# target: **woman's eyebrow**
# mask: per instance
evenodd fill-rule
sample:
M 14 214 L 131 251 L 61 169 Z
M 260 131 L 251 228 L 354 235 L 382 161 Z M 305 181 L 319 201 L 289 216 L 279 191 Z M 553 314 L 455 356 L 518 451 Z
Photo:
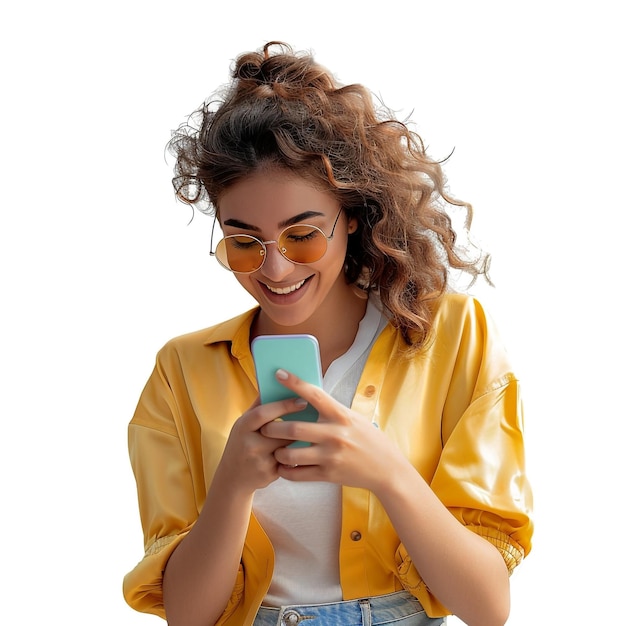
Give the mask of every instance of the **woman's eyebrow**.
M 324 216 L 324 213 L 316 211 L 305 211 L 279 223 L 278 226 L 282 228 L 298 223 L 313 217 Z M 261 229 L 257 226 L 251 225 L 237 219 L 232 218 L 224 221 L 224 226 L 231 226 L 245 230 L 255 231 L 256 232 L 261 232 Z
M 236 219 L 229 219 L 224 221 L 223 225 L 231 226 L 245 230 L 249 230 L 253 231 L 260 232 L 260 228 L 246 223 Z

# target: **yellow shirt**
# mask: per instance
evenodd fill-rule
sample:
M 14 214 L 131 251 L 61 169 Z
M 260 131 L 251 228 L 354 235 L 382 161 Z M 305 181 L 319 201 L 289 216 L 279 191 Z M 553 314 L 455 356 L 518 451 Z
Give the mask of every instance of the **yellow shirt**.
M 444 295 L 435 314 L 432 338 L 419 354 L 408 359 L 403 355 L 406 346 L 398 330 L 388 324 L 374 344 L 354 396 L 352 408 L 377 424 L 400 448 L 445 505 L 460 522 L 498 547 L 511 573 L 530 550 L 533 527 L 531 519 L 532 497 L 524 466 L 523 417 L 519 385 L 494 327 L 478 301 L 466 295 Z M 136 480 L 145 547 L 145 557 L 124 577 L 124 596 L 133 609 L 165 617 L 162 593 L 162 574 L 168 558 L 196 521 L 234 422 L 258 395 L 249 343 L 250 327 L 257 308 L 227 322 L 171 340 L 161 350 L 128 429 L 130 456 Z M 339 558 L 341 586 L 345 600 L 384 594 L 405 589 L 417 597 L 431 617 L 449 613 L 427 589 L 378 500 L 366 489 L 342 487 L 342 523 Z M 252 514 L 246 538 L 238 579 L 219 625 L 238 626 L 251 624 L 270 584 L 274 558 L 272 546 L 256 518 Z

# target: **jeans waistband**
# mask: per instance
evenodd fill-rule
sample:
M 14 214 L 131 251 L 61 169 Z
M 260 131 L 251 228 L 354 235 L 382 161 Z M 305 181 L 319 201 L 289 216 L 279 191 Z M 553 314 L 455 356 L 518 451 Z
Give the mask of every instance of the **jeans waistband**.
M 253 626 L 333 626 L 373 626 L 390 622 L 415 626 L 443 624 L 443 618 L 429 618 L 417 599 L 405 590 L 380 596 L 332 603 L 301 605 L 289 605 L 278 608 L 270 607 L 260 607 Z M 397 621 L 402 618 L 407 618 L 406 621 Z

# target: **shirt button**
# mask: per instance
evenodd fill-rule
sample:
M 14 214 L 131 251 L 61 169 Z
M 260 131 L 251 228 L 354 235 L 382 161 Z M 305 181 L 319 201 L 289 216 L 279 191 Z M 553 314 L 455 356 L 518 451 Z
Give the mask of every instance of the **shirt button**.
M 375 394 L 376 388 L 374 385 L 368 385 L 365 389 L 363 394 L 367 397 L 371 397 Z
M 352 531 L 350 536 L 353 541 L 360 541 L 362 537 L 361 533 L 357 531 Z

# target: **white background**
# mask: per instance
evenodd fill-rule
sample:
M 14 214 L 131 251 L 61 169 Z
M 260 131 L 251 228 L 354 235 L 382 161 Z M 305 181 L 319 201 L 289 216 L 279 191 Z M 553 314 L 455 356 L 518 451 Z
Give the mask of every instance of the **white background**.
M 189 208 L 174 202 L 164 148 L 172 130 L 228 77 L 230 62 L 242 51 L 255 49 L 270 39 L 285 39 L 297 49 L 309 49 L 344 82 L 364 82 L 402 116 L 411 113 L 432 155 L 441 159 L 456 149 L 446 168 L 452 192 L 475 206 L 474 233 L 492 253 L 496 290 L 479 290 L 500 326 L 524 384 L 529 468 L 536 495 L 536 532 L 533 552 L 512 577 L 513 607 L 509 625 L 623 623 L 623 517 L 623 332 L 624 109 L 624 44 L 617 2 L 344 2 L 137 2 L 42 1 L 4 4 L 0 16 L 2 158 L 0 197 L 2 453 L 2 612 L 14 624 L 52 623 L 129 626 L 161 622 L 128 609 L 121 596 L 121 577 L 141 558 L 142 546 L 133 482 L 126 451 L 126 427 L 158 349 L 169 337 L 210 325 L 250 306 L 237 284 L 208 257 L 209 219 L 199 214 L 190 224 Z

